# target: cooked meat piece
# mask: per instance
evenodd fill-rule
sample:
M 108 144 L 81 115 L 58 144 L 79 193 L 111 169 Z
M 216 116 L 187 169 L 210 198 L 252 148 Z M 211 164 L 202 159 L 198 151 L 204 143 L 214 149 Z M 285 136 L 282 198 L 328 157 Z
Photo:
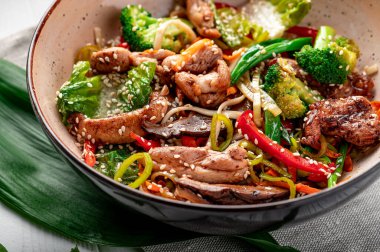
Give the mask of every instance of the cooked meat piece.
M 210 183 L 235 183 L 244 180 L 248 169 L 248 162 L 246 159 L 246 150 L 238 146 L 232 146 L 223 152 L 212 151 L 206 148 L 198 148 L 177 146 L 175 147 L 164 147 L 152 148 L 149 152 L 152 158 L 154 164 L 153 171 L 166 171 L 175 174 L 180 177 L 186 175 L 195 180 Z
M 214 20 L 214 16 L 209 4 L 203 0 L 187 0 L 186 5 L 187 3 L 187 15 L 189 19 L 196 28 L 197 32 L 203 37 L 212 39 L 219 38 L 221 35 L 215 27 Z
M 177 199 L 185 201 L 189 201 L 193 203 L 206 204 L 211 204 L 208 201 L 200 197 L 192 191 L 189 189 L 179 186 L 177 186 L 174 192 L 174 195 L 176 198 Z
M 93 53 L 90 60 L 91 68 L 98 73 L 125 72 L 129 70 L 130 66 L 130 60 L 129 58 L 131 54 L 129 50 L 123 48 L 117 47 L 112 47 Z
M 130 64 L 134 66 L 137 66 L 143 62 L 153 62 L 157 63 L 156 68 L 156 75 L 158 79 L 161 84 L 167 84 L 171 82 L 171 77 L 173 76 L 174 72 L 166 72 L 161 64 L 164 59 L 171 56 L 175 55 L 175 53 L 169 50 L 161 49 L 157 50 L 151 49 L 149 49 L 142 52 L 132 52 L 130 58 Z
M 174 77 L 176 85 L 180 88 L 189 99 L 196 103 L 199 103 L 203 107 L 215 107 L 224 101 L 227 94 L 226 91 L 230 84 L 230 72 L 228 67 L 224 60 L 218 60 L 216 69 L 205 75 L 197 75 L 185 72 L 176 73 Z
M 338 137 L 342 138 L 348 142 L 360 147 L 371 145 L 379 140 L 380 130 L 379 120 L 369 101 L 365 97 L 359 96 L 353 96 L 353 97 L 334 99 L 328 99 L 310 105 L 310 110 L 307 115 L 304 126 L 305 132 L 305 136 L 301 140 L 302 143 L 312 146 L 317 146 L 321 134 Z
M 371 99 L 374 97 L 373 94 L 374 83 L 371 77 L 366 75 L 354 72 L 348 76 L 348 81 L 342 85 L 327 86 L 324 95 L 329 98 L 345 98 L 351 96 L 363 96 L 369 98 L 367 99 Z
M 153 93 L 151 96 L 151 100 L 149 106 L 130 112 L 107 118 L 95 119 L 85 118 L 84 114 L 76 113 L 72 114 L 68 119 L 69 124 L 71 125 L 69 131 L 77 135 L 81 139 L 94 139 L 96 143 L 109 144 L 119 144 L 132 142 L 135 140 L 130 137 L 130 133 L 133 132 L 139 135 L 143 136 L 145 133 L 141 126 L 144 120 L 149 120 L 152 122 L 158 122 L 161 120 L 167 109 L 167 101 L 165 97 L 158 95 L 158 93 Z
M 177 179 L 177 189 L 182 190 L 187 189 L 198 195 L 203 196 L 200 199 L 206 200 L 213 203 L 226 205 L 230 205 L 251 204 L 269 202 L 274 200 L 278 200 L 287 198 L 289 194 L 289 191 L 278 187 L 258 186 L 239 185 L 219 184 L 212 184 L 204 183 L 197 181 L 185 177 Z M 191 198 L 187 198 L 187 199 L 191 201 Z
M 220 48 L 211 40 L 207 39 L 203 39 L 198 41 L 193 44 L 183 52 L 181 54 L 175 55 L 165 58 L 162 64 L 165 69 L 169 72 L 171 70 L 177 72 L 181 71 L 190 72 L 194 74 L 203 74 L 214 68 L 218 60 L 222 60 L 222 52 Z
M 151 49 L 149 49 L 142 52 L 131 52 L 129 60 L 130 60 L 130 64 L 134 66 L 137 66 L 144 62 L 148 61 L 153 62 L 160 63 L 167 57 L 175 55 L 175 53 L 169 50 L 161 49 L 157 50 Z
M 143 127 L 147 132 L 155 135 L 161 138 L 168 138 L 177 137 L 182 135 L 186 135 L 198 137 L 208 137 L 210 133 L 211 122 L 211 118 L 209 117 L 198 114 L 190 114 L 188 117 L 182 118 L 176 121 L 163 124 L 154 124 L 148 121 L 144 121 Z

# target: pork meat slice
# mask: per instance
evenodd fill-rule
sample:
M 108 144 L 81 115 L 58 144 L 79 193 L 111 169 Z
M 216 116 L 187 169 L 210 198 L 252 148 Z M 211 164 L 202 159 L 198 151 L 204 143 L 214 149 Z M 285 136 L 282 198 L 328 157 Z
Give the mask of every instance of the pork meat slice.
M 246 179 L 248 168 L 248 162 L 246 159 L 247 151 L 239 146 L 232 146 L 223 152 L 214 151 L 203 147 L 201 148 L 190 147 L 175 146 L 171 147 L 162 147 L 152 148 L 149 152 L 152 158 L 154 164 L 153 171 L 166 171 L 179 177 L 186 176 L 198 181 L 210 183 L 236 183 Z
M 189 195 L 194 196 L 189 192 L 192 192 L 197 195 L 201 199 L 195 203 L 204 203 L 200 200 L 218 204 L 229 205 L 253 204 L 273 201 L 287 198 L 289 194 L 289 191 L 278 187 L 260 186 L 239 185 L 221 184 L 210 184 L 193 180 L 188 178 L 180 178 L 176 180 L 179 190 L 190 190 L 186 194 L 182 192 L 179 195 L 185 197 Z M 194 197 L 184 199 L 192 201 Z M 175 194 L 178 198 L 178 194 L 175 191 Z
M 197 32 L 203 37 L 212 39 L 219 38 L 221 35 L 219 31 L 215 27 L 214 19 L 214 15 L 208 2 L 203 0 L 187 0 L 186 3 L 187 15 L 189 19 L 196 28 Z
M 100 73 L 125 72 L 129 70 L 130 66 L 130 60 L 131 52 L 126 49 L 118 47 L 114 47 L 110 48 L 104 49 L 103 50 L 96 52 L 91 55 L 90 64 L 92 69 L 94 73 Z
M 379 140 L 380 132 L 380 127 L 378 118 L 370 103 L 365 97 L 359 96 L 352 96 L 352 97 L 336 99 L 328 99 L 312 104 L 305 120 L 304 128 L 305 132 L 305 136 L 301 140 L 302 143 L 312 146 L 317 146 L 321 134 L 332 136 L 339 137 L 352 144 L 361 147 L 372 145 Z
M 130 112 L 106 118 L 94 119 L 86 118 L 83 114 L 77 113 L 71 114 L 67 121 L 70 125 L 69 131 L 73 134 L 77 135 L 77 140 L 82 141 L 86 139 L 94 141 L 97 143 L 106 144 L 121 144 L 135 141 L 130 136 L 131 131 L 142 136 L 146 133 L 142 128 L 143 121 L 148 120 L 153 123 L 160 122 L 168 107 L 168 103 L 166 97 L 160 96 L 156 91 L 151 95 L 149 106 Z
M 230 84 L 230 72 L 228 67 L 224 60 L 217 60 L 216 68 L 207 74 L 203 75 L 202 74 L 198 75 L 186 72 L 182 72 L 176 73 L 174 77 L 176 84 L 191 101 L 198 103 L 203 107 L 207 108 L 211 108 L 215 107 L 224 101 L 227 95 L 226 91 Z
M 167 57 L 163 60 L 162 65 L 167 72 L 171 71 L 178 72 L 182 71 L 191 73 L 196 74 L 203 74 L 214 68 L 218 60 L 221 60 L 223 57 L 222 50 L 211 40 L 207 39 L 203 39 L 198 41 L 193 44 L 183 52 L 179 54 Z

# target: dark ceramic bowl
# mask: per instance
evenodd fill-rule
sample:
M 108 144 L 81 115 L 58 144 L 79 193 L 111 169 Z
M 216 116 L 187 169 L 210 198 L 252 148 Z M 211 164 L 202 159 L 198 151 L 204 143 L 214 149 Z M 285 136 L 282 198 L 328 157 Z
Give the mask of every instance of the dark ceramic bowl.
M 303 220 L 324 212 L 343 203 L 372 182 L 378 175 L 380 171 L 379 167 L 380 153 L 379 149 L 361 159 L 356 165 L 355 170 L 347 175 L 344 181 L 334 188 L 324 190 L 319 193 L 295 199 L 255 205 L 231 206 L 205 205 L 174 201 L 143 193 L 118 183 L 96 171 L 82 162 L 80 152 L 74 143 L 74 139 L 69 134 L 61 122 L 55 104 L 56 92 L 64 81 L 68 79 L 71 72 L 76 50 L 85 44 L 93 41 L 93 27 L 100 26 L 104 32 L 105 37 L 111 38 L 118 34 L 119 28 L 118 16 L 121 8 L 128 3 L 140 3 L 156 16 L 162 16 L 168 13 L 172 1 L 167 0 L 153 1 L 127 1 L 95 0 L 91 1 L 57 0 L 39 24 L 30 47 L 27 72 L 30 96 L 36 113 L 46 133 L 56 147 L 76 170 L 88 177 L 92 182 L 116 200 L 129 207 L 163 222 L 185 229 L 208 234 L 233 234 L 244 233 L 259 230 L 288 221 Z M 361 62 L 370 65 L 379 61 L 380 43 L 380 32 L 378 28 L 378 15 L 380 7 L 376 0 L 368 1 L 341 0 L 338 5 L 333 1 L 325 0 L 314 1 L 313 8 L 304 23 L 316 25 L 328 24 L 334 26 L 340 33 L 356 39 L 362 50 Z M 228 1 L 236 5 L 245 1 Z

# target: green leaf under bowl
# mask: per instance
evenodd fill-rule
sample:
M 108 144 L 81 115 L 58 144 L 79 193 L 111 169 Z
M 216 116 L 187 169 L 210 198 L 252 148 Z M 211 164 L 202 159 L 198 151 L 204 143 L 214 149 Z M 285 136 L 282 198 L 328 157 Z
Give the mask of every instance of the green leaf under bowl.
M 25 71 L 9 62 L 0 59 L 0 201 L 30 220 L 67 237 L 95 244 L 104 245 L 136 247 L 167 243 L 195 238 L 203 235 L 172 227 L 130 210 L 118 203 L 101 191 L 91 183 L 81 177 L 63 161 L 61 155 L 57 153 L 42 131 L 40 126 L 32 110 L 26 89 Z M 264 251 L 292 251 L 287 247 L 282 247 L 267 233 L 260 233 L 237 237 L 250 243 Z

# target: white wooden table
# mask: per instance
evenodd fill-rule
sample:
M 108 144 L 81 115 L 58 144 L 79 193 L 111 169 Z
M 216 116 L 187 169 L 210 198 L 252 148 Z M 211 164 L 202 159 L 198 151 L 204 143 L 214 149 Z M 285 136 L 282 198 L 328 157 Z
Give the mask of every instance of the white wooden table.
M 40 227 L 28 221 L 11 210 L 1 202 L 0 204 L 0 244 L 4 245 L 9 252 L 30 251 L 64 251 L 68 252 L 77 245 L 81 252 L 92 251 L 136 251 L 135 249 L 115 248 L 103 247 L 80 243 L 65 238 Z M 42 16 L 50 5 L 52 4 L 53 0 L 0 0 L 0 40 L 25 29 L 37 25 Z

